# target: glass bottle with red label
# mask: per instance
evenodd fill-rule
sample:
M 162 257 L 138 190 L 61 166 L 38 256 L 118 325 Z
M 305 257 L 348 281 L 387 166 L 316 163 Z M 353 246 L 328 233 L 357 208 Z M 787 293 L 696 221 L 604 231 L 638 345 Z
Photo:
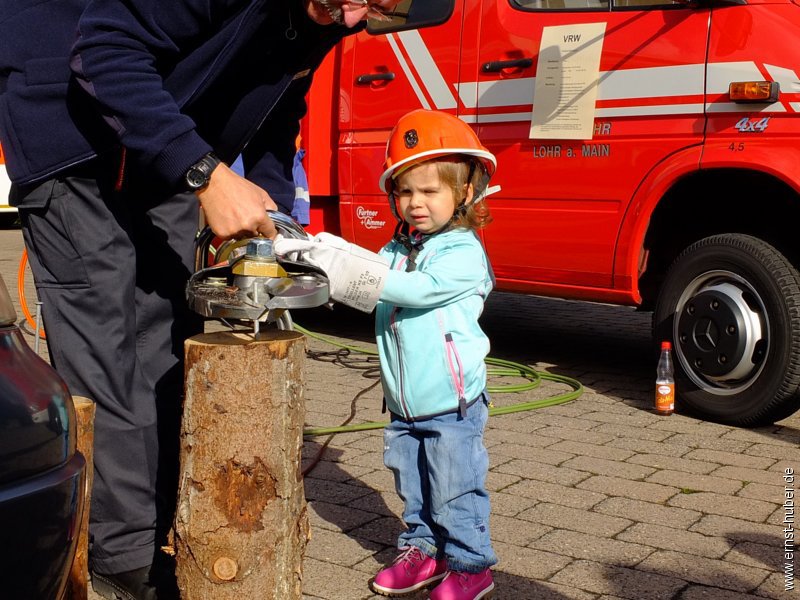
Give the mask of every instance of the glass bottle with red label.
M 662 415 L 671 415 L 674 411 L 675 387 L 673 364 L 671 353 L 671 343 L 668 341 L 663 341 L 661 347 L 661 352 L 657 367 L 656 389 L 655 402 L 655 413 Z

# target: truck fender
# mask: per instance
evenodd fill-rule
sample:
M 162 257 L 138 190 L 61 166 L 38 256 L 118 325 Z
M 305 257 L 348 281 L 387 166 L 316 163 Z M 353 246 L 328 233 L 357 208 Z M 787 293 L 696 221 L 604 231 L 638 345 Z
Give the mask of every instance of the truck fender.
M 652 169 L 638 187 L 629 204 L 622 222 L 618 238 L 614 266 L 614 289 L 629 289 L 633 300 L 636 304 L 641 304 L 642 300 L 638 285 L 640 258 L 651 216 L 659 201 L 673 185 L 679 179 L 699 169 L 701 162 L 703 147 L 699 145 L 685 148 L 668 156 Z

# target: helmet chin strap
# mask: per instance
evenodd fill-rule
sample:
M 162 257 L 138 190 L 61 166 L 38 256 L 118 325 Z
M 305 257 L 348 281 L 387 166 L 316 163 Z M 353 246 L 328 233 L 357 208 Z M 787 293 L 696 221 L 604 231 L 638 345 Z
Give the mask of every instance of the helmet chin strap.
M 407 250 L 411 251 L 413 246 L 410 237 L 410 227 L 408 223 L 401 219 L 399 219 L 393 235 L 392 239 L 404 246 Z
M 415 242 L 411 240 L 410 227 L 408 223 L 398 217 L 398 222 L 392 239 L 401 244 L 408 252 L 408 256 L 406 264 L 406 272 L 410 272 L 416 270 L 416 257 L 423 246 L 422 240 Z
M 392 239 L 404 246 L 409 252 L 406 265 L 406 272 L 410 272 L 416 270 L 416 257 L 423 248 L 426 241 L 434 236 L 453 229 L 458 212 L 458 208 L 457 210 L 448 222 L 436 231 L 429 233 L 421 233 L 415 240 L 410 231 L 410 226 L 405 220 L 399 219 Z M 459 208 L 466 205 L 462 204 Z

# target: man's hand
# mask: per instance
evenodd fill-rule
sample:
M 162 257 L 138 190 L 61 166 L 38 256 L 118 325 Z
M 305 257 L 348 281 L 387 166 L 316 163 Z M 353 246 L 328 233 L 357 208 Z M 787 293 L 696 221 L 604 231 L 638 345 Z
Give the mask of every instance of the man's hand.
M 275 253 L 279 255 L 287 255 L 298 251 L 307 262 L 322 269 L 328 277 L 331 299 L 365 312 L 371 312 L 379 300 L 389 269 L 388 263 L 383 257 L 326 232 L 321 232 L 311 240 L 294 239 L 279 237 L 274 244 Z
M 266 191 L 237 174 L 223 163 L 214 168 L 208 186 L 196 193 L 204 212 L 206 221 L 214 233 L 221 238 L 254 237 L 260 235 L 273 239 L 277 233 L 272 221 L 266 213 L 267 209 L 277 210 L 277 206 Z
M 335 23 L 352 28 L 360 22 L 369 18 L 381 21 L 387 21 L 391 20 L 385 13 L 391 11 L 401 0 L 305 0 L 310 18 L 317 23 L 325 25 Z

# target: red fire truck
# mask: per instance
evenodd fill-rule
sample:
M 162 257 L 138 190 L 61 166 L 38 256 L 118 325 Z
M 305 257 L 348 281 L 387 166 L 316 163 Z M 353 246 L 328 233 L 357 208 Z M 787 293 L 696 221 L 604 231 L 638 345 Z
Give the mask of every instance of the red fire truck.
M 378 183 L 388 131 L 403 113 L 419 107 L 446 110 L 470 124 L 499 161 L 494 180 L 502 189 L 487 199 L 495 222 L 482 233 L 501 290 L 635 306 L 652 311 L 655 340 L 672 340 L 675 349 L 679 403 L 708 419 L 749 426 L 773 422 L 800 409 L 800 244 L 796 244 L 800 217 L 800 8 L 795 0 L 418 0 L 401 4 L 429 27 L 410 29 L 403 18 L 345 40 L 319 71 L 309 97 L 309 114 L 303 128 L 314 220 L 310 230 L 327 229 L 372 249 L 389 240 L 396 225 Z

